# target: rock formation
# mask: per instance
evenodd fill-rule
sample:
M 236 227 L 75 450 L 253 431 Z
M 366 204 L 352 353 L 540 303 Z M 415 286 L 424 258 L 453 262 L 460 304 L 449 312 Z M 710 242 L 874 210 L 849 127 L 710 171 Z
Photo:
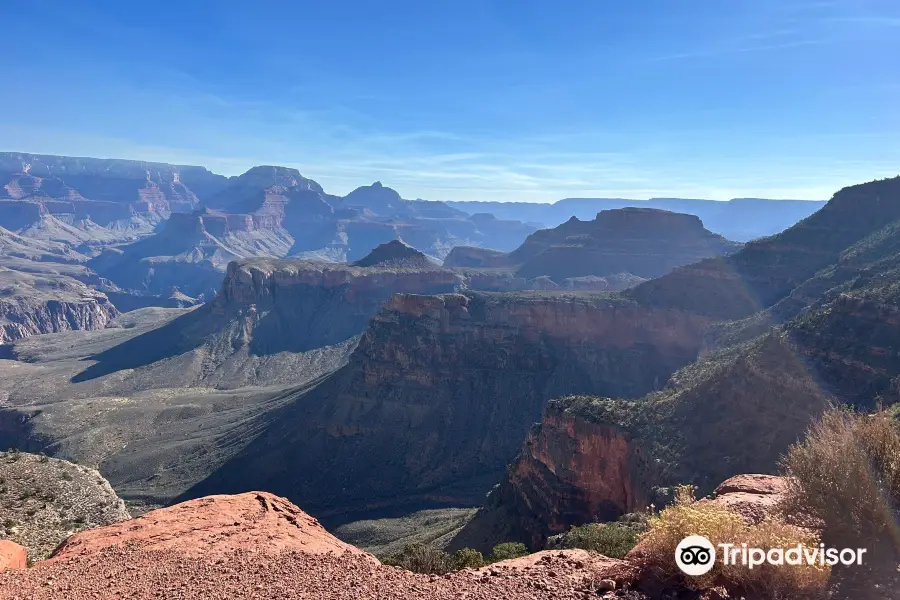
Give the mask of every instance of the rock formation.
M 212 173 L 201 167 L 190 167 L 128 160 L 81 158 L 9 152 L 0 153 L 0 183 L 0 198 L 44 202 L 47 209 L 54 214 L 82 217 L 89 214 L 96 223 L 105 225 L 111 221 L 129 217 L 132 213 L 152 213 L 165 216 L 172 212 L 183 212 L 192 210 L 201 198 L 219 189 L 227 178 Z
M 553 289 L 550 283 L 568 288 L 604 291 L 617 291 L 667 273 L 677 267 L 737 250 L 740 246 L 706 230 L 697 217 L 653 209 L 627 208 L 600 212 L 593 221 L 581 221 L 574 217 L 556 228 L 541 230 L 529 236 L 519 248 L 507 254 L 478 248 L 456 247 L 444 262 L 446 266 L 496 273 L 510 272 L 527 283 L 521 289 Z
M 719 318 L 753 316 L 742 321 L 718 324 L 717 344 L 725 348 L 705 352 L 700 360 L 674 373 L 665 388 L 634 401 L 596 398 L 564 398 L 551 402 L 539 432 L 554 439 L 530 438 L 520 456 L 477 519 L 532 543 L 545 533 L 538 526 L 546 522 L 564 527 L 597 518 L 597 503 L 604 500 L 619 512 L 630 510 L 622 498 L 621 475 L 613 475 L 598 500 L 591 477 L 600 464 L 606 472 L 612 462 L 620 472 L 631 472 L 630 452 L 640 450 L 653 468 L 650 481 L 663 485 L 691 482 L 703 493 L 711 492 L 715 483 L 741 472 L 772 472 L 784 450 L 802 436 L 812 419 L 837 402 L 868 409 L 900 399 L 900 365 L 890 347 L 898 332 L 900 254 L 900 179 L 875 182 L 842 190 L 823 210 L 777 236 L 754 242 L 730 257 L 704 261 L 648 282 L 623 294 L 644 306 L 673 306 Z M 598 450 L 587 463 L 581 463 L 574 449 L 561 454 L 571 458 L 561 466 L 549 459 L 546 448 L 572 448 L 568 433 L 555 425 L 561 413 L 578 425 L 580 443 Z M 627 480 L 629 498 L 649 494 L 648 483 L 634 488 L 634 478 Z M 610 430 L 621 440 L 619 448 L 608 444 Z M 542 498 L 566 498 L 559 505 Z M 754 315 L 759 305 L 771 307 Z
M 101 329 L 119 313 L 103 293 L 94 290 L 74 279 L 64 276 L 47 277 L 0 267 L 0 344 L 32 335 L 73 330 L 88 330 Z
M 568 198 L 547 204 L 534 202 L 495 202 L 467 201 L 447 202 L 451 207 L 464 211 L 474 216 L 479 213 L 489 213 L 501 219 L 517 219 L 531 224 L 541 229 L 556 227 L 574 216 L 581 220 L 591 220 L 598 212 L 629 207 L 657 209 L 694 215 L 700 218 L 708 229 L 729 239 L 744 242 L 776 234 L 814 213 L 824 205 L 825 201 L 777 200 L 750 198 L 737 198 L 726 201 L 667 198 L 656 198 L 648 200 L 612 198 Z
M 152 511 L 127 522 L 82 532 L 69 537 L 53 554 L 52 561 L 64 561 L 78 556 L 95 555 L 110 547 L 123 544 L 142 551 L 166 551 L 193 558 L 216 559 L 238 550 L 251 550 L 260 554 L 275 555 L 291 550 L 312 554 L 349 554 L 363 556 L 376 563 L 374 558 L 332 536 L 314 519 L 286 500 L 265 492 L 249 492 L 233 496 L 211 496 Z
M 216 299 L 157 329 L 97 355 L 99 362 L 76 377 L 75 381 L 85 381 L 123 369 L 144 367 L 176 357 L 190 363 L 195 359 L 202 362 L 201 370 L 207 378 L 239 376 L 242 382 L 261 384 L 266 380 L 247 380 L 254 370 L 276 376 L 280 382 L 305 382 L 342 365 L 323 365 L 309 378 L 310 373 L 294 373 L 296 354 L 323 350 L 336 345 L 347 344 L 364 330 L 369 320 L 386 300 L 396 293 L 434 294 L 454 291 L 462 285 L 461 276 L 424 259 L 424 255 L 399 244 L 392 244 L 375 250 L 364 262 L 373 266 L 361 266 L 312 261 L 255 259 L 230 262 Z M 171 381 L 172 373 L 160 374 L 164 381 Z M 245 373 L 230 373 L 233 368 Z
M 319 517 L 367 511 L 377 507 L 477 502 L 498 478 L 549 398 L 583 389 L 609 395 L 636 396 L 656 388 L 674 370 L 696 358 L 705 321 L 675 312 L 643 309 L 632 304 L 590 297 L 567 296 L 487 295 L 470 293 L 435 296 L 395 295 L 371 321 L 348 364 L 313 389 L 298 395 L 283 409 L 247 426 L 262 433 L 243 451 L 190 493 L 227 492 L 246 486 L 268 488 L 306 505 Z M 234 280 L 242 283 L 223 297 L 244 297 L 247 290 L 260 288 L 250 273 Z
M 499 486 L 491 491 L 484 507 L 452 541 L 451 548 L 471 547 L 488 552 L 494 544 L 508 540 L 523 541 L 531 549 L 543 549 L 548 537 L 567 531 L 574 524 L 614 521 L 625 513 L 643 511 L 649 506 L 657 476 L 642 444 L 621 428 L 613 424 L 594 423 L 574 416 L 558 403 L 550 402 L 540 423 L 527 434 L 522 450 L 510 466 Z
M 636 571 L 629 563 L 575 550 L 548 552 L 497 563 L 481 570 L 466 569 L 440 577 L 417 574 L 380 564 L 375 558 L 334 538 L 309 516 L 288 501 L 264 492 L 252 492 L 233 496 L 212 496 L 155 511 L 128 522 L 79 533 L 68 540 L 52 557 L 27 570 L 10 569 L 0 573 L 0 589 L 13 598 L 29 597 L 37 600 L 129 597 L 140 600 L 156 598 L 314 598 L 326 600 L 346 599 L 441 600 L 464 597 L 492 600 L 581 599 L 595 592 L 633 583 Z M 17 566 L 22 554 L 11 547 L 13 563 Z M 0 544 L 0 558 L 6 549 Z

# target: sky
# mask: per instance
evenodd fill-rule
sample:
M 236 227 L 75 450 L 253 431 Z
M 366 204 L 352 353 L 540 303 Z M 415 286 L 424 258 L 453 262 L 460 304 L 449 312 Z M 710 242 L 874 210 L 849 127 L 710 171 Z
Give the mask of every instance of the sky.
M 842 186 L 900 174 L 900 3 L 895 0 L 421 0 L 240 1 L 1 0 L 3 89 L 0 93 L 0 150 L 197 164 L 230 176 L 262 163 L 292 166 L 338 195 L 379 179 L 408 198 L 550 202 L 565 197 L 828 198 Z

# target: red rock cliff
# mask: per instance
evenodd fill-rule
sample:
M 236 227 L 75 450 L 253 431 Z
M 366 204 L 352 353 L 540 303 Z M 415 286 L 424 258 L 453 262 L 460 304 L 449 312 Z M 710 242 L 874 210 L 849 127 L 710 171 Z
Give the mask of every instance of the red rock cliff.
M 453 542 L 454 547 L 470 546 L 487 550 L 495 543 L 506 540 L 524 541 L 531 549 L 543 549 L 549 536 L 566 531 L 570 526 L 593 522 L 611 521 L 626 513 L 644 509 L 649 505 L 655 477 L 640 443 L 616 426 L 591 422 L 566 413 L 552 402 L 545 412 L 542 422 L 528 434 L 521 452 L 509 468 L 499 487 L 492 492 L 487 504 Z

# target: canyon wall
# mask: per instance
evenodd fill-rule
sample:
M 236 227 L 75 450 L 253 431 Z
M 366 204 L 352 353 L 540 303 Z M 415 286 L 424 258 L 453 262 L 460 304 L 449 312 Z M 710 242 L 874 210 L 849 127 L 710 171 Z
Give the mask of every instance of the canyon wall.
M 551 397 L 577 392 L 634 397 L 660 387 L 674 370 L 696 359 L 706 320 L 674 311 L 642 309 L 632 303 L 578 295 L 468 293 L 433 296 L 396 295 L 372 318 L 348 364 L 310 391 L 299 394 L 283 409 L 251 427 L 262 432 L 243 452 L 190 492 L 190 496 L 252 488 L 272 489 L 310 507 L 318 516 L 335 521 L 357 515 L 418 506 L 479 503 L 520 449 L 522 439 Z M 223 297 L 243 297 L 252 279 L 248 271 L 242 285 L 224 293 Z
M 452 548 L 472 547 L 486 552 L 499 541 L 522 541 L 533 550 L 543 549 L 548 537 L 568 530 L 570 526 L 584 523 L 613 521 L 625 513 L 643 510 L 651 503 L 652 487 L 658 482 L 652 464 L 640 442 L 624 429 L 613 424 L 596 423 L 566 412 L 564 403 L 550 401 L 541 423 L 533 428 L 526 437 L 522 450 L 510 466 L 500 485 L 491 492 L 485 505 L 453 540 Z

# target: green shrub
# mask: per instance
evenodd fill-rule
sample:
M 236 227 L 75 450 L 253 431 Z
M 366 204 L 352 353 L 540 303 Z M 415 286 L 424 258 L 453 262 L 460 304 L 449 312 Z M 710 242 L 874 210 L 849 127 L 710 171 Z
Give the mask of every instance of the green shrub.
M 459 550 L 453 555 L 452 560 L 454 570 L 460 570 L 466 568 L 479 568 L 485 565 L 485 561 L 481 552 L 470 548 L 464 548 Z
M 577 548 L 599 553 L 610 558 L 623 558 L 636 544 L 641 531 L 620 523 L 595 523 L 581 526 L 574 526 L 567 532 L 551 539 L 548 545 L 555 548 L 568 549 Z
M 390 556 L 382 562 L 387 565 L 396 566 L 417 573 L 442 575 L 453 570 L 453 559 L 446 553 L 433 547 L 422 544 L 409 544 L 400 552 Z
M 527 548 L 523 543 L 515 542 L 504 542 L 493 547 L 490 557 L 490 562 L 496 562 L 520 557 L 530 554 Z

